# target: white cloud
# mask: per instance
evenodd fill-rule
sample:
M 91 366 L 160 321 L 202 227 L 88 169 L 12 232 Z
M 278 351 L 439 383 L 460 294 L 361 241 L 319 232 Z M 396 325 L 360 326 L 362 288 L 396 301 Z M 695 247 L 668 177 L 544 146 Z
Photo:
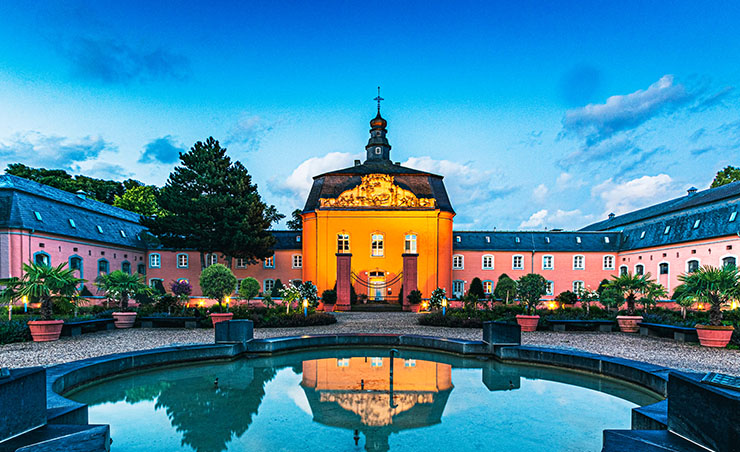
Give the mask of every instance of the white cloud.
M 536 202 L 541 203 L 545 202 L 549 193 L 548 187 L 544 183 L 539 185 L 533 189 L 532 197 Z
M 591 104 L 566 112 L 563 122 L 563 132 L 573 132 L 580 136 L 585 137 L 591 143 L 598 142 L 618 132 L 633 129 L 661 113 L 677 107 L 692 99 L 682 84 L 674 84 L 673 75 L 665 75 L 644 90 L 639 90 L 626 95 L 616 95 L 608 98 L 604 104 Z
M 98 158 L 103 151 L 112 151 L 116 148 L 98 136 L 88 136 L 76 139 L 52 135 L 45 135 L 39 132 L 32 131 L 21 134 L 17 134 L 9 139 L 0 141 L 0 162 L 11 163 L 19 162 L 34 167 L 58 168 L 59 169 L 72 170 L 77 163 Z
M 556 190 L 561 191 L 578 189 L 588 184 L 585 181 L 580 179 L 574 179 L 573 175 L 566 172 L 562 172 L 556 180 Z
M 580 209 L 576 209 L 568 211 L 558 209 L 552 213 L 547 209 L 543 209 L 534 213 L 526 220 L 519 224 L 519 228 L 526 229 L 543 229 L 562 228 L 571 229 L 581 225 L 592 216 L 588 215 L 584 216 Z
M 236 146 L 245 150 L 250 151 L 256 150 L 259 148 L 261 141 L 267 133 L 271 131 L 281 121 L 272 122 L 268 121 L 261 117 L 256 115 L 244 116 L 239 119 L 229 131 L 226 140 L 223 142 L 228 146 Z
M 271 179 L 271 191 L 282 194 L 286 196 L 294 196 L 305 202 L 313 182 L 313 177 L 323 173 L 344 168 L 351 166 L 353 159 L 361 158 L 361 154 L 355 154 L 339 152 L 333 152 L 321 157 L 315 157 L 307 159 L 295 168 L 288 177 L 283 180 Z
M 592 188 L 592 195 L 601 199 L 604 203 L 604 217 L 610 213 L 623 214 L 667 199 L 677 190 L 673 180 L 668 174 L 659 174 L 655 176 L 645 176 L 617 184 L 610 178 Z

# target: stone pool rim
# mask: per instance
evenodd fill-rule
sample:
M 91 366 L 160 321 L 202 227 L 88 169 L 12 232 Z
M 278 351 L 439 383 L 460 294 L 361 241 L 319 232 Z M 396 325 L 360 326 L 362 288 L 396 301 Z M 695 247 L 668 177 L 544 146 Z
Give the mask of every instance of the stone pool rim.
M 333 335 L 309 335 L 254 339 L 244 342 L 224 344 L 187 344 L 108 355 L 59 364 L 46 368 L 46 383 L 47 405 L 50 422 L 62 424 L 76 423 L 87 423 L 87 405 L 66 398 L 64 394 L 82 386 L 123 374 L 165 366 L 209 361 L 228 360 L 252 356 L 268 356 L 285 352 L 297 352 L 329 348 L 394 347 L 440 352 L 469 357 L 484 357 L 505 363 L 538 365 L 582 372 L 611 378 L 641 387 L 665 399 L 667 394 L 668 373 L 677 371 L 670 368 L 637 361 L 572 350 L 505 344 L 490 344 L 486 342 L 416 335 L 392 334 L 337 334 Z

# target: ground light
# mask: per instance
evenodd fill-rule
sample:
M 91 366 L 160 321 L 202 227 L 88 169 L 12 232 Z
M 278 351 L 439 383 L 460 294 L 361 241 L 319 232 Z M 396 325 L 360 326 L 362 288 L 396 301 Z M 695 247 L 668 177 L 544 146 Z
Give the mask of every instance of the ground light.
M 447 299 L 448 298 L 444 297 L 442 299 L 442 304 L 443 316 L 446 315 Z
M 302 305 L 303 307 L 304 317 L 308 317 L 307 316 L 308 300 L 307 299 L 303 299 Z

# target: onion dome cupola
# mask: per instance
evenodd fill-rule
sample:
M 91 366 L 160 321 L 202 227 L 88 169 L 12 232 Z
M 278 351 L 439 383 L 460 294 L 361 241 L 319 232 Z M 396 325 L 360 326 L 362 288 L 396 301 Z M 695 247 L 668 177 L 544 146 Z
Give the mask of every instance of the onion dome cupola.
M 378 104 L 376 117 L 370 121 L 370 138 L 366 147 L 366 161 L 390 161 L 390 151 L 391 147 L 386 137 L 387 131 L 387 121 L 381 116 L 380 109 L 380 103 L 383 99 L 380 95 L 380 89 L 378 86 L 378 95 L 375 99 Z

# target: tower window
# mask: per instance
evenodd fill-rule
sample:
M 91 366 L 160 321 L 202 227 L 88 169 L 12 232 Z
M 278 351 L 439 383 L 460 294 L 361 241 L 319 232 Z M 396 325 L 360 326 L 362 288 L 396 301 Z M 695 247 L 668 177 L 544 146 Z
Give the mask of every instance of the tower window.
M 382 148 L 380 147 L 376 147 L 375 149 L 375 153 L 376 155 L 380 155 L 382 152 Z
M 349 234 L 337 234 L 337 253 L 348 253 L 350 250 L 350 238 Z
M 372 234 L 371 256 L 376 257 L 382 257 L 384 254 L 384 236 L 381 234 Z
M 405 242 L 404 249 L 406 253 L 417 253 L 417 236 L 414 234 L 407 234 L 405 237 Z

